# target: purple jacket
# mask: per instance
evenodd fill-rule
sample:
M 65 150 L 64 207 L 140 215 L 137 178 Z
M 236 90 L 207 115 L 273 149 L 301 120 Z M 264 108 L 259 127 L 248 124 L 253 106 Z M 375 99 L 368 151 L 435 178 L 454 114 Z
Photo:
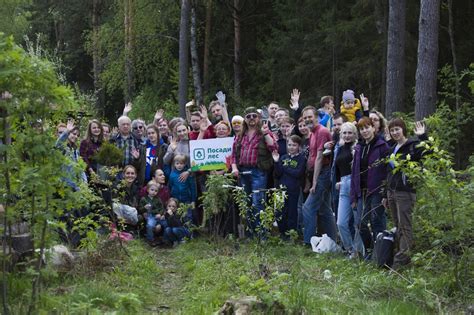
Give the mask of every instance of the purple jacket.
M 387 167 L 383 159 L 389 155 L 389 145 L 383 140 L 378 138 L 369 150 L 368 161 L 367 187 L 368 191 L 367 196 L 380 191 L 382 188 L 382 184 L 387 176 Z M 356 145 L 354 155 L 351 178 L 351 189 L 350 193 L 351 197 L 351 203 L 357 202 L 358 198 L 362 197 L 360 171 L 362 148 L 360 143 Z

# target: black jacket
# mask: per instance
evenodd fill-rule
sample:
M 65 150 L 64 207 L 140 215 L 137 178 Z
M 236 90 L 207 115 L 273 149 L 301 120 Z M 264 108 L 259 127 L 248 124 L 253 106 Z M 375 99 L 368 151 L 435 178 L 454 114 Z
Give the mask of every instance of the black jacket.
M 424 148 L 419 146 L 420 142 L 428 139 L 425 133 L 417 138 L 413 139 L 408 139 L 399 149 L 395 155 L 400 158 L 405 160 L 408 154 L 410 154 L 410 161 L 420 161 L 423 156 L 426 152 Z M 388 190 L 399 191 L 405 191 L 415 193 L 416 191 L 415 187 L 410 182 L 405 173 L 400 171 L 393 172 L 394 168 L 389 162 L 388 166 L 387 185 Z M 389 153 L 390 155 L 395 151 L 396 143 L 390 149 Z

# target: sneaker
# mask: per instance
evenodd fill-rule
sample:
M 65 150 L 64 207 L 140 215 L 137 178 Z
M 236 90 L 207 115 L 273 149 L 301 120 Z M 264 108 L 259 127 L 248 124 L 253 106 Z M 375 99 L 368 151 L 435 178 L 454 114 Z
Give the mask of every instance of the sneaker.
M 355 260 L 359 258 L 359 253 L 356 251 L 351 251 L 348 256 L 348 259 L 353 260 Z

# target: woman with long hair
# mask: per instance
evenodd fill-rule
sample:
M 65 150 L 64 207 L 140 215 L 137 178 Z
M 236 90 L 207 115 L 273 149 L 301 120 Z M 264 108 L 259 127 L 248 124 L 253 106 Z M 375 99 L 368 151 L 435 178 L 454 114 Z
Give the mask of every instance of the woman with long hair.
M 388 131 L 387 124 L 387 122 L 383 114 L 378 111 L 374 109 L 372 109 L 369 114 L 369 117 L 371 120 L 375 129 L 375 134 L 380 138 L 388 142 L 391 140 L 390 135 Z
M 83 141 L 81 142 L 79 151 L 80 155 L 87 165 L 87 169 L 86 170 L 89 177 L 92 174 L 97 172 L 97 163 L 93 161 L 93 154 L 97 153 L 103 141 L 103 127 L 100 121 L 94 119 L 89 122 L 87 128 L 86 135 Z
M 351 219 L 355 226 L 359 223 L 354 218 L 353 208 L 351 204 L 351 199 L 350 195 L 352 166 L 354 158 L 355 147 L 357 143 L 358 135 L 357 129 L 353 123 L 346 122 L 341 126 L 340 137 L 343 144 L 335 146 L 333 164 L 335 171 L 336 182 L 335 186 L 339 193 L 339 199 L 337 213 L 337 224 L 342 242 L 345 249 L 349 255 L 349 258 L 355 258 L 358 253 L 363 253 L 364 249 L 360 237 L 353 237 L 350 225 Z
M 151 124 L 146 127 L 146 131 L 147 139 L 145 145 L 145 157 L 144 161 L 145 165 L 145 183 L 148 183 L 152 177 L 156 169 L 160 169 L 164 167 L 163 158 L 166 152 L 167 152 L 168 146 L 160 136 L 159 129 L 156 125 Z

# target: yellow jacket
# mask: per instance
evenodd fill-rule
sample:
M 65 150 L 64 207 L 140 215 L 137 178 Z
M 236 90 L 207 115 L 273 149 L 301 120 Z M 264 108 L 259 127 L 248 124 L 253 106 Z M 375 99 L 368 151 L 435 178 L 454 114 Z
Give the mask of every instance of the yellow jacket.
M 341 114 L 343 114 L 347 117 L 348 121 L 348 122 L 352 122 L 357 121 L 362 117 L 362 108 L 360 100 L 357 98 L 355 98 L 355 102 L 353 107 L 349 109 L 345 109 L 344 102 L 341 102 L 340 110 Z

